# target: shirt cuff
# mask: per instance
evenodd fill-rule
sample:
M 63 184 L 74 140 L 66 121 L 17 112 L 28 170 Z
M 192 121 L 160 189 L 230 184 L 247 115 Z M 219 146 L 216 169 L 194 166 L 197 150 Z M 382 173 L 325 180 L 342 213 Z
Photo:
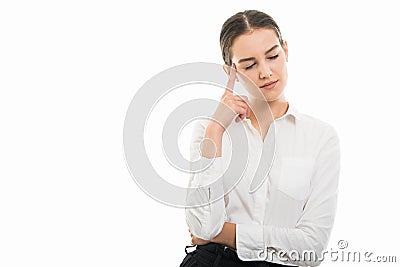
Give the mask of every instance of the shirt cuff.
M 240 260 L 247 261 L 252 261 L 256 260 L 263 261 L 267 258 L 267 252 L 265 248 L 263 237 L 263 225 L 251 224 L 236 224 L 236 243 L 237 253 Z

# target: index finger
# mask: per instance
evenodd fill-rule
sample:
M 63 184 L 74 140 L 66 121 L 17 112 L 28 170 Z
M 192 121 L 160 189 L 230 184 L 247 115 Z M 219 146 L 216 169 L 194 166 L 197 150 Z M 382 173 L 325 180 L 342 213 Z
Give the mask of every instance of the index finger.
M 236 76 L 236 68 L 235 64 L 232 64 L 232 67 L 230 67 L 230 73 L 227 85 L 225 90 L 225 94 L 233 94 L 233 90 L 235 82 Z

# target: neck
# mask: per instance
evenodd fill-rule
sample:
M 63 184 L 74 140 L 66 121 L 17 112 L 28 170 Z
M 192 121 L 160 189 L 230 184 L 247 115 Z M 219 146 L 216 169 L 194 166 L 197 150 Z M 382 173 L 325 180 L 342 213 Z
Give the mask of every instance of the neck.
M 284 115 L 287 111 L 288 107 L 288 103 L 283 96 L 278 99 L 273 101 L 267 102 L 263 99 L 250 98 L 249 103 L 252 110 L 249 118 L 256 129 L 260 131 L 261 136 L 264 138 L 272 121 Z

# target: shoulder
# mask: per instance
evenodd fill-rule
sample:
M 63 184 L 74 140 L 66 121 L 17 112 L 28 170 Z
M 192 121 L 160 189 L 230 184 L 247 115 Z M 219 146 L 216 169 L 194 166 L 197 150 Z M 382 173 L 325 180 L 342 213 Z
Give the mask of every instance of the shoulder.
M 324 143 L 329 140 L 336 139 L 334 140 L 339 141 L 339 137 L 337 132 L 333 125 L 319 118 L 306 114 L 302 113 L 298 113 L 297 115 L 299 119 L 295 121 L 298 125 L 307 136 L 315 142 L 319 141 Z
M 310 126 L 316 127 L 320 129 L 327 129 L 334 130 L 334 127 L 329 123 L 324 120 L 307 114 L 298 112 L 298 115 L 300 119 L 299 121 L 304 124 Z
M 299 110 L 294 106 L 289 103 L 289 108 L 287 112 L 288 115 L 292 115 L 294 118 L 295 123 L 296 127 L 296 131 L 304 132 L 309 134 L 312 133 L 319 135 L 323 133 L 327 133 L 336 134 L 336 132 L 333 126 L 327 122 L 321 119 L 304 113 L 300 110 Z
M 322 119 L 300 112 L 296 112 L 296 117 L 299 119 L 295 122 L 300 124 L 300 125 L 313 130 L 325 132 L 336 132 L 335 128 L 331 124 L 327 122 Z

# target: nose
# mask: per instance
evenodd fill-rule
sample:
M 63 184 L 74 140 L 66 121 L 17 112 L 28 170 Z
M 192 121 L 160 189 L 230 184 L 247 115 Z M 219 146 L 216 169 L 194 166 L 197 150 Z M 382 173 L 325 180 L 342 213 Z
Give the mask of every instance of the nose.
M 259 74 L 259 78 L 261 79 L 270 78 L 272 76 L 272 72 L 269 66 L 266 62 L 261 63 L 263 64 L 259 64 L 259 70 L 258 68 Z

